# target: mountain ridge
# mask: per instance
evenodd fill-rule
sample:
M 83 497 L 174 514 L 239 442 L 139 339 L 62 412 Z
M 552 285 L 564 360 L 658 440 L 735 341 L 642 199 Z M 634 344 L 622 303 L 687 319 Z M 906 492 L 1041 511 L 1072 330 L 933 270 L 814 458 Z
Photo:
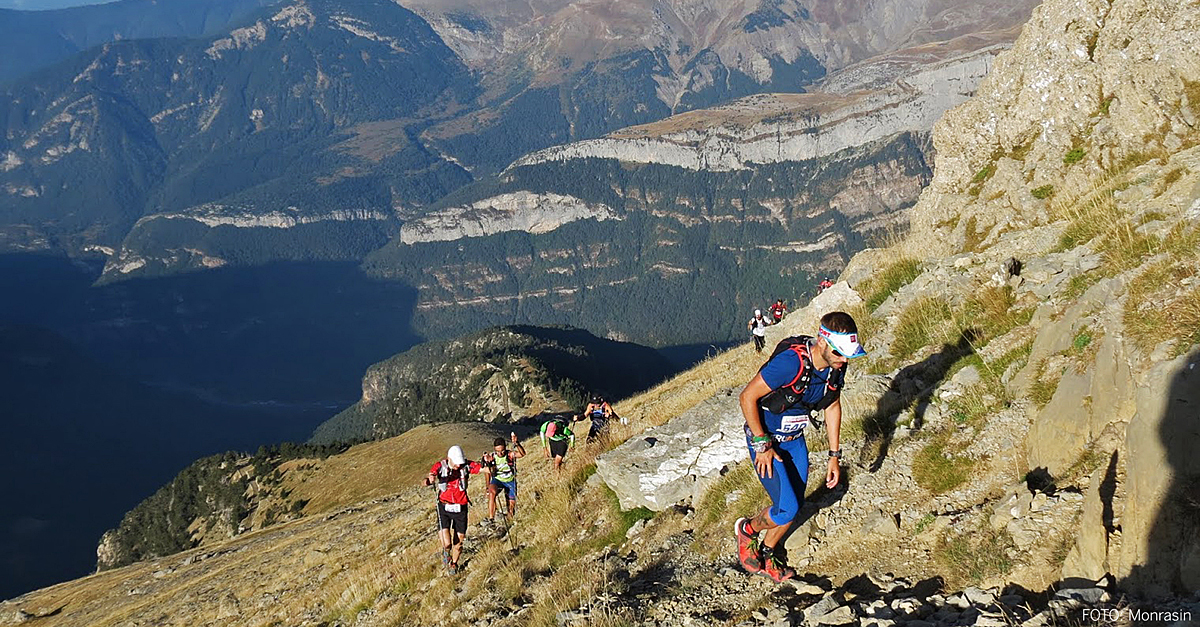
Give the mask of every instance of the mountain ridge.
M 544 414 L 580 412 L 595 393 L 615 400 L 644 389 L 675 371 L 654 349 L 597 337 L 579 328 L 512 325 L 491 328 L 447 341 L 422 344 L 371 366 L 363 376 L 362 397 L 352 406 L 318 426 L 310 441 L 317 443 L 392 437 L 422 424 L 467 421 L 518 423 Z

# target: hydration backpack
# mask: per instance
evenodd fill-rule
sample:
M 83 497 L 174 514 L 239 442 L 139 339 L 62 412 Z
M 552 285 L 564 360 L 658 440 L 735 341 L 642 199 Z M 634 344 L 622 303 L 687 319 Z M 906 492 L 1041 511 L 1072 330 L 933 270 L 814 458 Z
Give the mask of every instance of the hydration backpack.
M 553 440 L 559 440 L 568 438 L 572 433 L 565 419 L 555 417 L 550 421 L 555 427 L 555 432 L 553 436 L 548 436 L 548 439 Z
M 500 470 L 496 460 L 502 457 L 508 462 L 508 467 L 513 478 L 515 479 L 516 473 L 516 459 L 514 451 L 510 450 L 503 455 L 499 455 L 494 452 L 488 453 L 489 457 L 487 463 L 491 467 L 493 477 L 498 476 Z
M 759 400 L 760 407 L 775 414 L 779 415 L 795 406 L 800 405 L 811 412 L 825 409 L 839 398 L 847 366 L 832 368 L 827 381 L 825 395 L 816 403 L 801 403 L 804 393 L 811 379 L 814 366 L 808 348 L 812 337 L 803 335 L 784 338 L 779 342 L 766 362 L 760 367 L 759 372 L 774 358 L 789 350 L 796 352 L 799 357 L 800 366 L 796 376 L 790 383 L 773 390 Z

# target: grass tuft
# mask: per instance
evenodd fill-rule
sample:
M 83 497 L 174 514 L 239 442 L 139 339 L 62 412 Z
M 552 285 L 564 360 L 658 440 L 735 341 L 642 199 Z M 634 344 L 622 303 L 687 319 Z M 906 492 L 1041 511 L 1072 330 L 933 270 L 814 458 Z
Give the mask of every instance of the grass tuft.
M 1073 164 L 1081 161 L 1085 154 L 1086 154 L 1083 148 L 1074 148 L 1065 154 L 1063 158 L 1063 164 Z
M 1029 398 L 1039 407 L 1044 407 L 1049 403 L 1057 389 L 1063 373 L 1061 371 L 1053 372 L 1055 371 L 1047 372 L 1047 367 L 1046 360 L 1042 360 L 1038 365 L 1029 390 Z
M 975 464 L 972 458 L 956 455 L 949 451 L 949 433 L 939 433 L 915 456 L 912 466 L 913 478 L 921 487 L 936 495 L 943 494 L 950 491 L 966 482 Z
M 1063 298 L 1068 301 L 1072 301 L 1076 300 L 1080 297 L 1093 285 L 1099 281 L 1102 277 L 1100 273 L 1092 272 L 1084 272 L 1084 273 L 1073 276 L 1068 282 L 1063 292 Z
M 956 533 L 952 531 L 940 541 L 936 556 L 938 560 L 947 570 L 947 583 L 955 587 L 962 584 L 979 584 L 990 578 L 1001 576 L 1010 572 L 1013 566 L 1012 560 L 1006 554 L 1015 545 L 1007 532 L 994 530 L 984 523 L 974 533 Z
M 1052 185 L 1047 184 L 1034 189 L 1031 191 L 1032 197 L 1039 199 L 1047 199 L 1054 195 L 1054 189 Z
M 969 321 L 978 334 L 986 341 L 1004 334 L 1016 327 L 1028 323 L 1034 312 L 1034 308 L 1028 307 L 1017 308 L 1014 290 L 1010 286 L 990 284 L 972 293 L 960 311 L 960 317 Z
M 1019 145 L 1013 147 L 1009 152 L 1007 156 L 1011 159 L 1018 161 L 1024 161 L 1028 154 L 1032 149 L 1036 137 L 1030 139 Z
M 895 338 L 891 346 L 891 355 L 900 359 L 910 356 L 931 343 L 949 340 L 953 335 L 953 313 L 950 305 L 945 299 L 934 297 L 924 297 L 913 302 L 899 315 L 895 328 Z
M 1002 405 L 1002 398 L 992 393 L 992 389 L 1003 387 L 998 385 L 980 384 L 971 386 L 964 390 L 962 394 L 952 399 L 948 404 L 951 418 L 958 424 L 981 428 L 987 416 L 999 409 Z
M 887 265 L 862 285 L 860 291 L 864 298 L 868 310 L 873 311 L 893 294 L 902 287 L 913 281 L 921 273 L 921 264 L 919 260 L 911 258 L 901 258 Z
M 1137 266 L 1143 260 L 1156 252 L 1159 243 L 1155 237 L 1138 232 L 1135 226 L 1121 210 L 1110 191 L 1104 191 L 1085 200 L 1059 208 L 1057 214 L 1069 221 L 1060 239 L 1059 248 L 1065 250 L 1090 243 L 1093 249 L 1103 256 L 1105 274 L 1111 276 Z
M 973 196 L 978 196 L 984 185 L 994 174 L 996 169 L 994 164 L 989 164 L 981 169 L 973 178 L 968 189 L 968 193 Z
M 1192 345 L 1200 342 L 1200 279 L 1197 275 L 1197 253 L 1193 252 L 1190 259 L 1172 255 L 1147 267 L 1130 284 L 1123 315 L 1126 333 L 1140 350 L 1150 350 L 1158 343 L 1168 339 L 1177 338 L 1175 354 L 1180 354 Z M 1185 281 L 1190 282 L 1190 286 L 1184 287 Z
M 985 228 L 979 230 L 976 216 L 972 215 L 964 226 L 964 243 L 962 249 L 963 252 L 978 252 L 982 250 L 982 243 L 989 231 Z
M 1184 93 L 1187 97 L 1189 106 L 1193 112 L 1200 113 L 1200 81 L 1192 81 L 1184 79 Z

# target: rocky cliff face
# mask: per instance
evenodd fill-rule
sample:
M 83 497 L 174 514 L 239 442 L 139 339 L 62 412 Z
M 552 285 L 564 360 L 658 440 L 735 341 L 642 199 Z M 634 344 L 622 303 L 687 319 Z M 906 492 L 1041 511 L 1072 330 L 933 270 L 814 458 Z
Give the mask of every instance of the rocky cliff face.
M 1084 2 L 1069 6 L 1047 3 L 1037 9 L 1010 54 L 1003 56 L 971 102 L 949 113 L 939 122 L 934 141 L 941 158 L 929 193 L 912 213 L 915 231 L 945 253 L 962 239 L 965 219 L 977 215 L 977 227 L 993 238 L 1001 232 L 1046 223 L 1051 203 L 1033 196 L 1032 190 L 1050 185 L 1056 201 L 1077 198 L 1095 189 L 1105 178 L 1150 157 L 1172 154 L 1192 143 L 1196 128 L 1197 34 L 1192 11 L 1153 3 Z M 957 228 L 949 228 L 947 221 L 959 215 Z
M 107 258 L 100 281 L 105 282 L 131 276 L 150 276 L 223 267 L 231 263 L 242 264 L 255 256 L 254 250 L 267 251 L 262 260 L 315 257 L 355 259 L 374 242 L 398 231 L 396 217 L 390 212 L 368 209 L 337 210 L 321 213 L 304 212 L 292 205 L 277 211 L 263 211 L 261 207 L 245 207 L 207 204 L 186 211 L 155 214 L 138 219 L 119 247 L 91 246 L 89 250 L 105 254 Z M 340 249 L 329 242 L 313 241 L 306 250 L 296 250 L 304 239 L 317 240 L 321 238 L 360 240 Z M 244 238 L 255 241 L 250 245 L 232 243 Z M 233 244 L 222 244 L 222 239 L 228 240 Z
M 401 229 L 400 242 L 409 245 L 421 242 L 450 241 L 474 237 L 483 237 L 509 231 L 518 231 L 533 234 L 547 233 L 576 220 L 592 219 L 601 221 L 617 217 L 612 209 L 602 204 L 585 202 L 577 198 L 555 194 L 536 194 L 522 191 L 498 196 L 475 202 L 467 206 L 446 208 L 405 223 Z
M 942 52 L 950 58 L 925 59 L 925 64 L 886 68 L 889 80 L 871 90 L 862 83 L 879 83 L 878 76 L 866 79 L 867 67 L 854 68 L 854 78 L 832 78 L 815 86 L 811 94 L 775 94 L 750 97 L 728 105 L 675 117 L 662 122 L 625 129 L 600 139 L 582 141 L 538 151 L 517 160 L 509 169 L 543 162 L 593 158 L 612 159 L 628 163 L 652 163 L 694 170 L 723 171 L 748 169 L 762 164 L 817 159 L 902 133 L 928 131 L 945 111 L 966 101 L 990 69 L 993 58 L 1008 45 L 998 44 L 962 53 Z M 882 66 L 898 54 L 863 65 Z
M 1196 224 L 1198 115 L 1200 13 L 1193 4 L 1117 2 L 1047 2 L 1037 9 L 1011 52 L 1001 57 L 975 99 L 942 118 L 933 138 L 941 156 L 933 183 L 912 212 L 914 243 L 945 254 L 978 247 L 989 261 L 1006 254 L 1052 262 L 1028 280 L 1045 284 L 1062 281 L 1053 301 L 1040 306 L 1034 318 L 1041 326 L 1027 366 L 1015 385 L 1035 390 L 1041 378 L 1057 375 L 1081 334 L 1096 337 L 1095 354 L 1087 354 L 1082 367 L 1064 372 L 1053 395 L 1035 417 L 1027 445 L 1029 466 L 1061 477 L 1085 454 L 1104 461 L 1092 476 L 1079 541 L 1065 567 L 1064 576 L 1116 575 L 1131 589 L 1157 594 L 1200 589 L 1200 546 L 1194 542 L 1186 507 L 1200 470 L 1176 449 L 1197 434 L 1184 425 L 1183 407 L 1196 399 L 1194 306 L 1197 264 L 1187 232 Z M 1079 251 L 1098 255 L 1097 270 L 1088 271 L 1052 260 Z M 1144 336 L 1145 317 L 1159 307 L 1168 310 L 1152 337 Z M 1062 293 L 1069 280 L 1083 297 L 1075 303 Z M 1161 274 L 1163 266 L 1177 268 L 1169 280 Z

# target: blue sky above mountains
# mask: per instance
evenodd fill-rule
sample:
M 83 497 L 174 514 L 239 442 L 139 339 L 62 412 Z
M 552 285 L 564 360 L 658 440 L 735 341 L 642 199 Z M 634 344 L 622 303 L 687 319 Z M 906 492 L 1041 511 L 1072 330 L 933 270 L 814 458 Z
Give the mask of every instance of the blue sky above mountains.
M 0 9 L 33 10 L 47 10 L 58 9 L 91 4 L 99 4 L 110 0 L 95 0 L 91 1 L 85 0 L 0 0 Z

